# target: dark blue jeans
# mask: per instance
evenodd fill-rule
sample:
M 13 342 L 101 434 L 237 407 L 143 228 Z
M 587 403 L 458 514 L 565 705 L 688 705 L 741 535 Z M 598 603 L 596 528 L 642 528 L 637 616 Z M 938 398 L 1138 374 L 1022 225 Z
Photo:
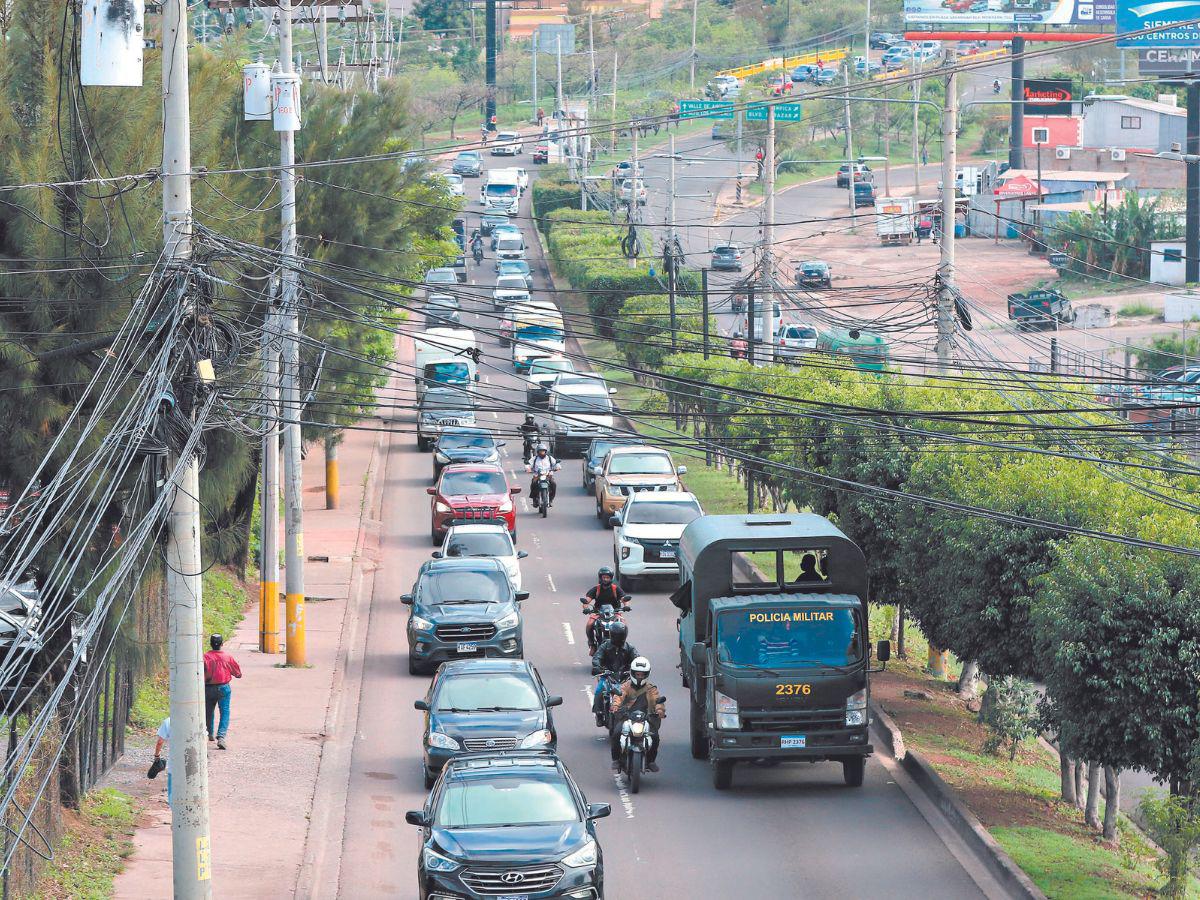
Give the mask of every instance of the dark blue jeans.
M 219 685 L 211 684 L 205 684 L 206 729 L 208 735 L 223 738 L 227 733 L 229 725 L 230 711 L 231 687 L 229 683 Z M 214 716 L 218 706 L 220 715 L 219 731 L 214 732 Z

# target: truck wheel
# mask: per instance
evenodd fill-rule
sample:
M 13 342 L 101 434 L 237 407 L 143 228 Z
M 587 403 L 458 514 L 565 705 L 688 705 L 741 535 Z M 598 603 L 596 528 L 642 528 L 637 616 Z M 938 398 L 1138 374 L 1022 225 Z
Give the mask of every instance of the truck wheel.
M 842 763 L 844 780 L 846 785 L 852 787 L 858 787 L 862 786 L 864 778 L 865 762 L 865 757 L 857 756 L 843 759 Z
M 417 448 L 419 452 L 426 452 L 429 448 L 429 440 L 418 435 L 417 440 Z
M 733 760 L 722 760 L 720 761 L 714 761 L 712 765 L 713 783 L 714 787 L 718 790 L 727 790 L 732 786 Z
M 693 701 L 691 705 L 690 718 L 690 744 L 691 754 L 694 759 L 701 760 L 708 758 L 708 744 L 704 726 L 703 717 L 697 704 Z

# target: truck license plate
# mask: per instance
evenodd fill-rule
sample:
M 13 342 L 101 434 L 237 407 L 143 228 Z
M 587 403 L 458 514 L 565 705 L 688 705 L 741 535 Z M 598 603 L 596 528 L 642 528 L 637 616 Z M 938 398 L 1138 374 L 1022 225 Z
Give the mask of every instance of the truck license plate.
M 665 548 L 660 551 L 660 558 L 665 559 L 676 559 L 676 553 L 675 549 L 671 548 Z
M 781 749 L 801 749 L 806 748 L 806 735 L 781 735 Z
M 477 643 L 473 642 L 457 642 L 457 653 L 473 653 L 477 651 Z

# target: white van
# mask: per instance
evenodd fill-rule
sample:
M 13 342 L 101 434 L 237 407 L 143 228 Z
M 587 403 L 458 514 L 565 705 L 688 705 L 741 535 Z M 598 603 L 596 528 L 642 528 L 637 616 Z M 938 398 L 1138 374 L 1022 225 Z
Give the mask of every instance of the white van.
M 504 212 L 510 216 L 518 213 L 521 193 L 520 178 L 516 169 L 490 169 L 480 188 L 480 204 L 490 211 Z

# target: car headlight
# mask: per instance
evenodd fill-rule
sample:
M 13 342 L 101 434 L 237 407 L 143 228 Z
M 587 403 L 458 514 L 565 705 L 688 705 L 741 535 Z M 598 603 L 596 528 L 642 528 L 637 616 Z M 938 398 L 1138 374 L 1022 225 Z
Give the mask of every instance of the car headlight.
M 433 730 L 429 732 L 429 738 L 428 742 L 430 747 L 448 750 L 457 750 L 461 749 L 459 742 L 455 739 L 439 731 Z
M 571 867 L 589 867 L 597 864 L 599 855 L 597 846 L 594 840 L 589 839 L 580 849 L 572 853 L 562 860 L 562 864 Z
M 434 626 L 433 623 L 423 618 L 413 614 L 410 618 L 410 625 L 414 631 L 424 632 L 432 630 Z
M 445 463 L 449 463 L 449 457 L 441 451 L 435 452 L 435 458 L 438 462 Z
M 621 538 L 622 541 L 633 545 L 642 546 L 641 540 L 635 537 L 623 535 L 622 533 Z
M 447 504 L 440 500 L 435 502 L 434 508 L 436 512 L 443 513 L 448 513 L 452 511 L 452 508 Z
M 496 621 L 495 626 L 499 629 L 504 629 L 516 627 L 520 621 L 520 617 L 518 612 L 514 611 Z
M 527 735 L 522 741 L 520 745 L 520 749 L 530 749 L 548 746 L 552 740 L 552 736 L 550 730 L 540 730 Z
M 430 871 L 441 872 L 452 872 L 460 867 L 458 863 L 427 848 L 423 849 L 423 860 L 425 868 Z
M 499 505 L 498 510 L 501 513 L 507 513 L 513 511 L 513 503 L 511 499 L 507 499 Z
M 740 726 L 740 721 L 737 701 L 719 691 L 714 691 L 716 706 L 716 728 L 727 730 L 737 730 Z
M 623 560 L 628 559 L 630 552 L 630 546 L 621 546 L 620 557 Z
M 845 721 L 845 725 L 849 727 L 866 725 L 867 716 L 867 690 L 866 687 L 847 698 Z

